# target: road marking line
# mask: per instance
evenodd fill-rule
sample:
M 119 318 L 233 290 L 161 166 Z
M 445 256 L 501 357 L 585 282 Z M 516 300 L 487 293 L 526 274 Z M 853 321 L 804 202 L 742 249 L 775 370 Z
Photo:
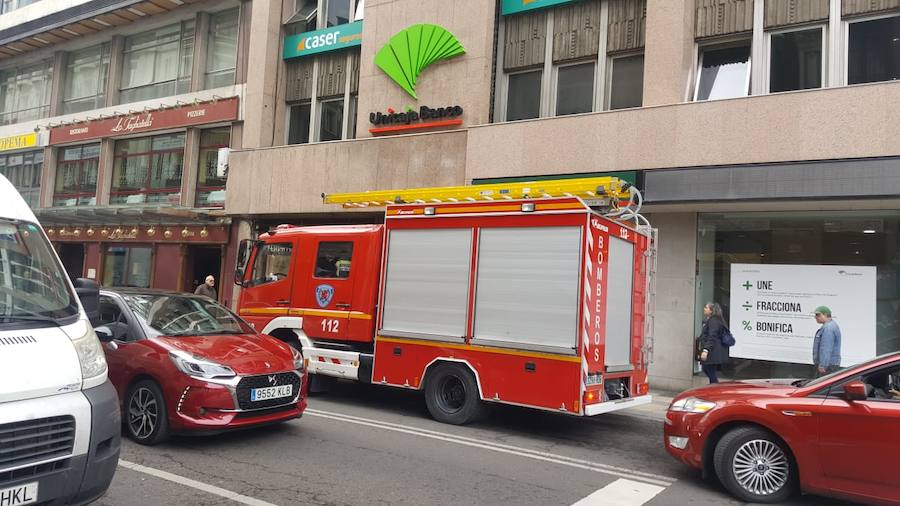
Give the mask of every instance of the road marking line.
M 239 494 L 225 489 L 160 470 L 123 460 L 119 460 L 119 466 L 135 471 L 151 475 L 163 479 L 228 499 L 240 503 L 250 506 L 276 506 L 274 504 Z
M 618 479 L 613 482 L 575 503 L 573 506 L 640 506 L 651 500 L 657 495 L 665 489 L 658 486 L 625 479 Z
M 637 480 L 659 486 L 668 487 L 678 480 L 674 478 L 637 471 L 545 452 L 444 433 L 393 423 L 312 409 L 307 409 L 304 414 L 325 418 L 429 438 L 437 440 L 499 452 L 586 470 L 618 477 Z

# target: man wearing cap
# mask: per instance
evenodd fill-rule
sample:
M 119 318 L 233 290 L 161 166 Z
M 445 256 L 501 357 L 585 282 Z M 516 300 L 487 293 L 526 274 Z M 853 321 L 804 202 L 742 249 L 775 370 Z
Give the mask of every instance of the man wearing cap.
M 815 334 L 813 346 L 813 361 L 816 378 L 836 371 L 840 368 L 841 358 L 841 332 L 837 323 L 832 318 L 832 311 L 826 306 L 820 306 L 815 309 L 815 320 L 822 325 Z

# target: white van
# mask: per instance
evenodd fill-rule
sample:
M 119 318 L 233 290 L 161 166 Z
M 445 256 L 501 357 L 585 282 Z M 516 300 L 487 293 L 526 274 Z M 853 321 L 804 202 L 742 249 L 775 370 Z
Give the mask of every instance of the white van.
M 109 486 L 118 464 L 121 426 L 117 394 L 108 379 L 105 356 L 84 309 L 97 311 L 99 294 L 98 284 L 90 280 L 77 280 L 73 286 L 30 208 L 6 178 L 0 175 L 0 506 L 16 506 L 35 503 L 85 504 L 101 496 Z

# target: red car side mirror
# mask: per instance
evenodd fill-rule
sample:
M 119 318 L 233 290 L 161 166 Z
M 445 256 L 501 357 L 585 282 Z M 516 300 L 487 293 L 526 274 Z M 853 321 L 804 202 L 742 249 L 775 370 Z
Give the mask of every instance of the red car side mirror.
M 843 387 L 844 393 L 844 399 L 850 401 L 867 400 L 867 390 L 866 385 L 861 381 L 857 380 L 848 383 Z

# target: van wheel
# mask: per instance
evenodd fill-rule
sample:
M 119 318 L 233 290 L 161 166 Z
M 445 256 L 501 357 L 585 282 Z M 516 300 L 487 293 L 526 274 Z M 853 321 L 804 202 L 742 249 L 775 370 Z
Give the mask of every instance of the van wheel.
M 477 419 L 481 412 L 482 406 L 475 378 L 469 369 L 459 364 L 445 363 L 439 365 L 429 373 L 426 381 L 425 392 L 426 405 L 433 418 L 441 422 L 458 425 L 464 425 Z
M 797 488 L 798 474 L 797 468 L 790 453 L 782 441 L 769 432 L 758 427 L 740 427 L 725 434 L 717 444 L 714 453 L 714 463 L 717 475 L 727 490 L 742 501 L 758 503 L 774 503 L 781 502 L 789 498 Z
M 137 383 L 130 388 L 125 402 L 125 424 L 129 437 L 139 444 L 153 445 L 163 442 L 168 436 L 168 425 L 167 412 L 163 395 L 158 385 L 153 380 L 144 380 Z

